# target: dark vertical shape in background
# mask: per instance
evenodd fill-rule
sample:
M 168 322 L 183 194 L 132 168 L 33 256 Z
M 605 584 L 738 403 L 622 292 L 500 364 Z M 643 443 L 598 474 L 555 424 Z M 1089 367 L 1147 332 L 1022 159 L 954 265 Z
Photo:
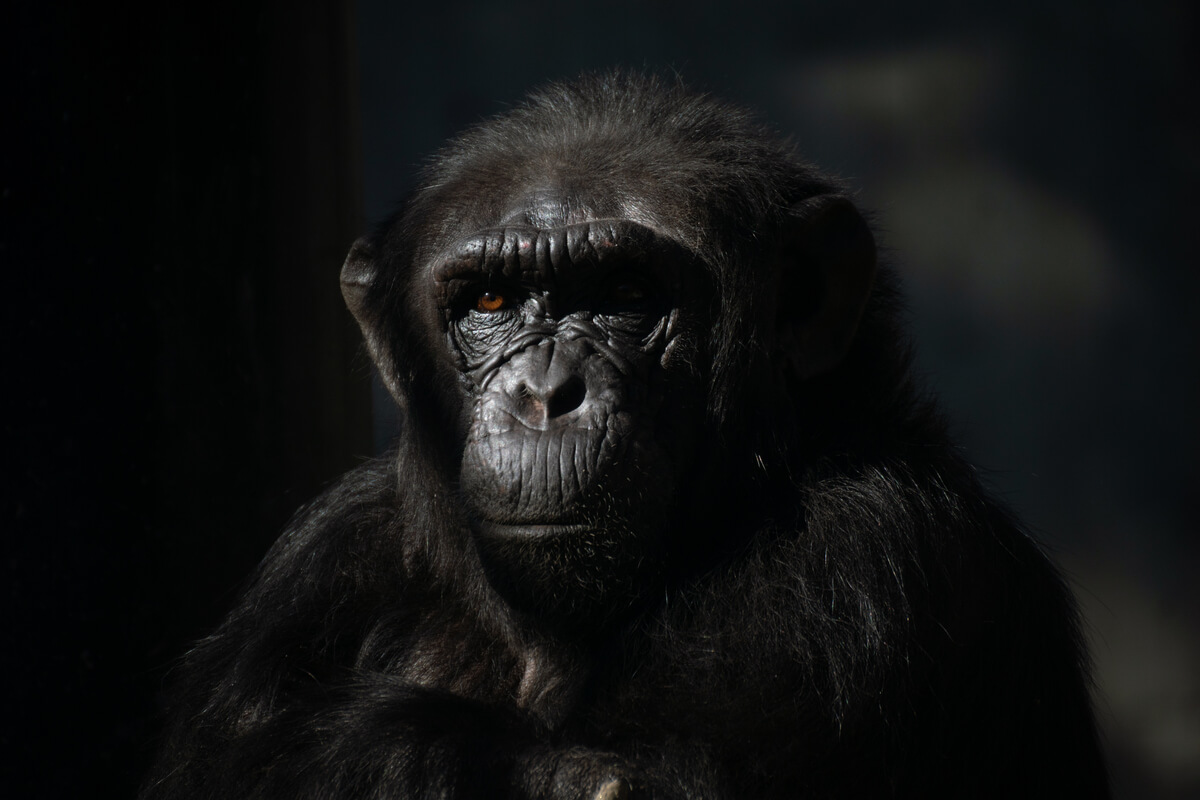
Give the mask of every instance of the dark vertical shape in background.
M 352 321 L 341 305 L 337 275 L 343 255 L 362 226 L 351 4 L 317 0 L 285 4 L 250 0 L 181 8 L 163 3 L 139 8 L 80 3 L 12 9 L 3 28 L 6 141 L 0 152 L 0 264 L 3 268 L 3 430 L 0 526 L 5 613 L 0 642 L 5 691 L 0 738 L 0 795 L 131 797 L 152 754 L 165 675 L 190 641 L 215 626 L 239 586 L 296 507 L 370 451 L 369 374 Z

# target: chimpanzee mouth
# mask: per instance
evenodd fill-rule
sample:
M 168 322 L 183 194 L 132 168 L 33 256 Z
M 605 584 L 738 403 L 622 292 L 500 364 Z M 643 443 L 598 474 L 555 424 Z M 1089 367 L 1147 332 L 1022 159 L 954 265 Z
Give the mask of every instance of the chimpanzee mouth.
M 541 539 L 564 537 L 580 535 L 592 530 L 594 526 L 571 522 L 508 522 L 504 523 L 480 520 L 475 525 L 477 532 L 483 537 L 496 540 Z

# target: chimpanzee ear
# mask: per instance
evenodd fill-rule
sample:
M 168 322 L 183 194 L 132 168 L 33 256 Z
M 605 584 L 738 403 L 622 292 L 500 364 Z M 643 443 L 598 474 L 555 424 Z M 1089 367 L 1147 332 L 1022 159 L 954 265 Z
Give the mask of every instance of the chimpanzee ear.
M 343 296 L 347 306 L 366 334 L 367 323 L 366 316 L 366 295 L 376 273 L 375 247 L 367 237 L 360 237 L 353 244 L 342 267 L 340 278 Z
M 341 283 L 342 293 L 347 306 L 359 324 L 370 354 L 384 383 L 397 402 L 401 402 L 398 380 L 388 344 L 376 316 L 378 312 L 368 304 L 368 295 L 378 270 L 375 246 L 367 237 L 361 237 L 352 245 L 341 270 Z
M 849 199 L 840 195 L 821 195 L 793 207 L 793 224 L 783 244 L 777 302 L 778 340 L 784 356 L 802 378 L 809 378 L 830 370 L 844 358 L 854 338 L 870 292 L 876 267 L 876 251 L 873 237 L 865 221 Z

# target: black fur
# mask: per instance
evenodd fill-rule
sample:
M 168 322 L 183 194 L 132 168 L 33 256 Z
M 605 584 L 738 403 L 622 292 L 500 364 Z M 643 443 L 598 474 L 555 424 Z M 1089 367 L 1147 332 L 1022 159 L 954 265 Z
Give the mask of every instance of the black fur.
M 1072 599 L 1059 574 L 959 457 L 932 403 L 912 383 L 892 275 L 880 265 L 848 349 L 812 343 L 811 330 L 838 281 L 806 265 L 848 259 L 868 274 L 874 258 L 869 235 L 837 183 L 795 159 L 788 146 L 738 110 L 655 79 L 610 75 L 548 87 L 510 114 L 469 131 L 432 162 L 422 189 L 399 215 L 350 255 L 346 293 L 404 418 L 396 453 L 354 471 L 300 514 L 263 561 L 249 590 L 225 623 L 187 656 L 171 728 L 143 798 L 658 797 L 1106 797 L 1109 790 L 1089 702 L 1086 660 Z M 633 566 L 593 566 L 578 589 L 557 582 L 542 601 L 500 593 L 476 545 L 479 509 L 489 500 L 458 481 L 479 387 L 467 379 L 427 287 L 429 267 L 473 232 L 501 224 L 515 202 L 525 215 L 566 213 L 579 196 L 599 207 L 615 196 L 672 246 L 682 275 L 669 296 L 683 319 L 662 375 L 651 365 L 648 379 L 668 399 L 685 455 L 666 458 L 671 474 L 641 474 L 631 466 L 620 541 L 647 549 Z M 569 569 L 584 562 L 580 548 L 555 554 Z M 570 187 L 542 203 L 546 182 Z

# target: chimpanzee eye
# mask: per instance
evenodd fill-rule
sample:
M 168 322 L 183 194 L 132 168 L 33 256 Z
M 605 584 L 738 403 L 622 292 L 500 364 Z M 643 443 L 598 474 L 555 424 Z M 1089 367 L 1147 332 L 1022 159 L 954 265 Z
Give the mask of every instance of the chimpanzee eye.
M 638 303 L 642 301 L 646 298 L 647 294 L 645 287 L 641 282 L 633 280 L 622 280 L 613 287 L 610 293 L 611 300 L 617 303 L 626 304 Z
M 478 295 L 475 307 L 477 311 L 484 313 L 493 313 L 501 310 L 508 305 L 508 299 L 503 295 L 489 291 L 483 291 Z
M 623 270 L 609 278 L 604 295 L 604 303 L 615 309 L 631 309 L 639 307 L 651 301 L 655 294 L 652 283 L 642 274 L 633 270 Z

